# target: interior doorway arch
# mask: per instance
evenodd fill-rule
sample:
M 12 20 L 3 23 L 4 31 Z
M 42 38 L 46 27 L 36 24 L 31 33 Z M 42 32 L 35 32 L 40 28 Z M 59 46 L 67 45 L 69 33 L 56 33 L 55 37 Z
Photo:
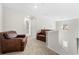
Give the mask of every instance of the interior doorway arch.
M 24 21 L 25 25 L 25 29 L 26 33 L 27 36 L 31 36 L 31 19 L 29 17 L 25 17 Z

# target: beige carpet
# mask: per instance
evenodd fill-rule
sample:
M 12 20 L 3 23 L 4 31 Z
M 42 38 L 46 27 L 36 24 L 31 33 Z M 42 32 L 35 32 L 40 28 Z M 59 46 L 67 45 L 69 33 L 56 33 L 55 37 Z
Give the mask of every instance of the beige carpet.
M 43 42 L 35 39 L 28 39 L 28 42 L 24 51 L 22 52 L 17 52 L 7 53 L 3 55 L 57 55 L 57 53 L 55 53 L 55 52 L 51 50 L 46 47 L 46 43 Z

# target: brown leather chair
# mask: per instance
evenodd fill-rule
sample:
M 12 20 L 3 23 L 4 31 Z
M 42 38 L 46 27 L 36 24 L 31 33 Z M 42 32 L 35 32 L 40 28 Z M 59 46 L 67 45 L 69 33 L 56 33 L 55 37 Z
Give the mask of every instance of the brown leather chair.
M 39 40 L 45 42 L 46 42 L 46 32 L 41 30 L 41 32 L 37 33 L 37 40 Z
M 37 40 L 39 40 L 45 42 L 46 42 L 46 35 L 47 33 L 45 32 L 50 31 L 52 30 L 48 29 L 40 29 L 42 30 L 38 33 L 37 34 Z
M 0 32 L 0 52 L 3 53 L 11 52 L 20 51 L 24 51 L 24 49 L 26 45 L 27 41 L 27 37 L 24 35 L 18 35 L 15 37 L 10 38 L 12 37 L 10 36 L 9 38 L 9 34 L 10 35 L 14 35 L 14 32 L 16 35 L 16 31 L 9 31 L 5 32 Z

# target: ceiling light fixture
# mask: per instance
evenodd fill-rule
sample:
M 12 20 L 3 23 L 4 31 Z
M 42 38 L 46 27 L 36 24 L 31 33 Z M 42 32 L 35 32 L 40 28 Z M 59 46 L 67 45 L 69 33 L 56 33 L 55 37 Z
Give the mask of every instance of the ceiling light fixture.
M 34 5 L 34 8 L 38 8 L 38 6 L 36 5 Z

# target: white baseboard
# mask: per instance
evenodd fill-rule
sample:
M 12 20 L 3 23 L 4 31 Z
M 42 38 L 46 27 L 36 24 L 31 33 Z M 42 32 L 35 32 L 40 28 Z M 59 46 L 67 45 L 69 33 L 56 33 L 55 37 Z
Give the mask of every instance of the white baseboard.
M 53 51 L 57 53 L 59 55 L 61 54 L 57 52 L 57 51 L 53 49 L 48 46 L 46 47 Z

